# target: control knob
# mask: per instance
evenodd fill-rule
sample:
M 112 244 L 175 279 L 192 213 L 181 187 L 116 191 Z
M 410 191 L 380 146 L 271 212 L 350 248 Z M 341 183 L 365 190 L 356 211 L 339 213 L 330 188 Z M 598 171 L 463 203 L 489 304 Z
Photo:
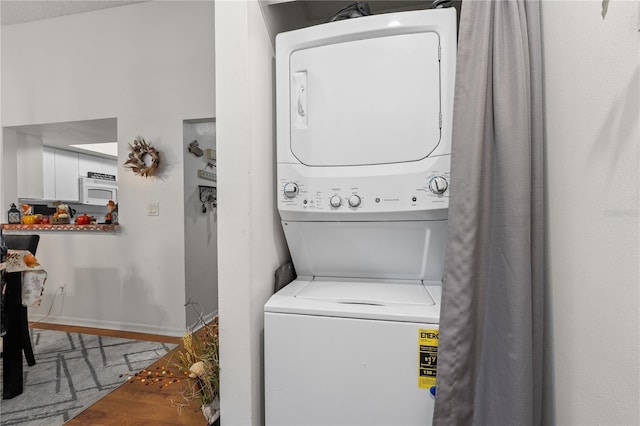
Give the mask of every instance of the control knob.
M 352 208 L 358 207 L 361 203 L 361 198 L 357 195 L 353 194 L 355 195 L 351 195 L 348 200 L 349 206 L 354 207 Z
M 335 208 L 340 207 L 341 203 L 342 205 L 342 200 L 340 196 L 336 195 L 335 195 L 330 198 L 330 205 Z
M 432 193 L 439 195 L 443 194 L 447 191 L 448 187 L 448 183 L 445 177 L 441 176 L 433 176 L 429 181 L 428 186 Z
M 284 189 L 284 196 L 290 199 L 294 198 L 298 193 L 298 185 L 294 183 L 290 182 L 285 184 Z

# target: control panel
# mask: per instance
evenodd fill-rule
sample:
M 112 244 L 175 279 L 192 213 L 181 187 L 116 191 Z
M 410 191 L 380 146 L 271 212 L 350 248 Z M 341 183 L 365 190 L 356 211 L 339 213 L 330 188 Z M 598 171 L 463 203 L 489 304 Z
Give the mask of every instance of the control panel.
M 450 172 L 444 170 L 431 170 L 430 173 L 411 177 L 411 184 L 407 183 L 407 177 L 390 176 L 337 178 L 321 177 L 306 179 L 299 176 L 279 176 L 278 208 L 290 211 L 325 212 L 377 212 L 438 209 L 448 208 L 448 203 L 450 188 Z

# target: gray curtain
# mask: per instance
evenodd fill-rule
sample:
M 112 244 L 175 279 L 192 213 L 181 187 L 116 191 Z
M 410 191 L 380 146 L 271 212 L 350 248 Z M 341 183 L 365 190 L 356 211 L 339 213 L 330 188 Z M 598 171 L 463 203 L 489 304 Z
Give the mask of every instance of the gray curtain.
M 506 426 L 543 424 L 543 290 L 544 286 L 543 267 L 543 132 L 540 15 L 538 1 L 483 1 L 465 0 L 462 4 L 459 33 L 454 119 L 449 234 L 443 288 L 434 425 L 473 425 Z

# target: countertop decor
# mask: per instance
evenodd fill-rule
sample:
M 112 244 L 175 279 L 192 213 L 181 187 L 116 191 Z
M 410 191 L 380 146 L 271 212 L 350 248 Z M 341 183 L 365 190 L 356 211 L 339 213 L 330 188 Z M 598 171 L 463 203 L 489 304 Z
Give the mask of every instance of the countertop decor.
M 115 224 L 98 224 L 86 225 L 64 224 L 2 224 L 2 229 L 5 231 L 61 231 L 69 232 L 67 231 L 82 232 L 92 231 L 109 232 L 114 232 L 119 229 L 119 225 Z

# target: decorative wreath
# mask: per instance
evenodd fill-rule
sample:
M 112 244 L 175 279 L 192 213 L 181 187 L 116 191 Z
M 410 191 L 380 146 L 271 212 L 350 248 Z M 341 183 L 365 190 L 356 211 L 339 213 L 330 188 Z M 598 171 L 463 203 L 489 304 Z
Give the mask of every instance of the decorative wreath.
M 141 136 L 135 138 L 133 145 L 129 144 L 130 152 L 127 160 L 124 165 L 132 169 L 133 172 L 140 176 L 147 177 L 154 174 L 159 165 L 160 157 L 158 152 L 151 144 L 146 142 Z M 149 159 L 146 158 L 148 155 Z

